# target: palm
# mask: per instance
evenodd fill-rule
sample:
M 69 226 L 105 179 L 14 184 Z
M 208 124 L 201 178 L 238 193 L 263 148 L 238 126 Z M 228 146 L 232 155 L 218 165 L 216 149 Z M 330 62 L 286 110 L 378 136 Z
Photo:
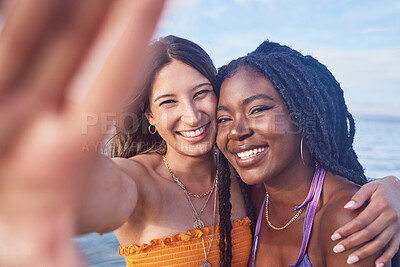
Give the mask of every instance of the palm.
M 70 239 L 74 233 L 82 194 L 81 190 L 91 177 L 96 165 L 96 151 L 82 151 L 85 145 L 96 142 L 102 139 L 101 125 L 92 126 L 87 133 L 83 132 L 82 113 L 99 114 L 103 112 L 118 111 L 118 103 L 122 95 L 126 93 L 132 82 L 130 74 L 138 64 L 138 56 L 146 44 L 157 20 L 163 1 L 136 1 L 80 0 L 58 1 L 43 0 L 37 1 L 20 1 L 10 4 L 0 41 L 0 125 L 0 251 L 7 251 L 6 255 L 0 253 L 0 266 L 39 265 L 74 266 L 77 262 Z M 122 6 L 130 9 L 130 18 L 126 25 L 126 32 L 117 44 L 118 48 L 110 56 L 97 81 L 80 104 L 71 105 L 65 97 L 67 90 L 74 78 L 78 68 L 88 53 L 89 48 L 96 40 L 97 33 L 107 26 L 104 21 L 110 14 Z M 1 247 L 7 245 L 7 249 Z

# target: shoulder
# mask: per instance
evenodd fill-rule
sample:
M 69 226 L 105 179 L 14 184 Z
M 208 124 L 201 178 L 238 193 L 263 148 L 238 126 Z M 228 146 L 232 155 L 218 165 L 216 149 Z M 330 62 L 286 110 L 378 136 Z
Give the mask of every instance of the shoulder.
M 358 190 L 359 186 L 355 185 L 346 179 L 342 177 L 327 173 L 326 179 L 324 185 L 322 203 L 323 205 L 321 209 L 321 226 L 326 230 L 336 230 L 340 226 L 350 221 L 356 217 L 361 211 L 360 209 L 355 211 L 344 209 L 345 205 Z
M 160 187 L 158 181 L 158 175 L 157 171 L 160 165 L 160 160 L 157 161 L 158 155 L 150 154 L 143 154 L 145 155 L 140 155 L 129 158 L 113 158 L 114 163 L 132 180 L 136 183 L 139 198 L 138 205 L 144 207 L 153 206 L 159 202 L 160 192 Z
M 318 237 L 319 241 L 322 245 L 324 257 L 326 260 L 328 266 L 338 266 L 335 264 L 345 264 L 348 256 L 358 248 L 358 247 L 338 254 L 333 252 L 333 247 L 337 245 L 338 241 L 335 242 L 330 239 L 335 230 L 357 217 L 363 208 L 353 211 L 345 209 L 344 206 L 358 190 L 359 186 L 355 185 L 346 179 L 342 177 L 327 173 L 321 200 L 323 203 L 318 215 Z M 357 266 L 373 266 L 373 260 L 371 257 L 359 263 L 360 265 L 354 265 Z
M 112 158 L 113 161 L 120 169 L 133 178 L 140 176 L 138 177 L 146 176 L 150 175 L 150 170 L 154 170 L 157 166 L 156 157 L 152 154 L 143 154 L 145 155 L 140 155 L 129 158 Z

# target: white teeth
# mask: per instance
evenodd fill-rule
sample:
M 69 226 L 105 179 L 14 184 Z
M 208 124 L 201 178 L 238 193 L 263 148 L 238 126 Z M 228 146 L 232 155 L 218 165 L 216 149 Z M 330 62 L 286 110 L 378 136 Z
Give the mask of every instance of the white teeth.
M 241 159 L 247 159 L 255 156 L 259 154 L 265 150 L 264 146 L 263 148 L 260 148 L 246 151 L 237 153 L 238 157 Z
M 181 131 L 180 134 L 186 137 L 196 137 L 200 135 L 205 132 L 206 126 L 204 126 L 194 131 Z

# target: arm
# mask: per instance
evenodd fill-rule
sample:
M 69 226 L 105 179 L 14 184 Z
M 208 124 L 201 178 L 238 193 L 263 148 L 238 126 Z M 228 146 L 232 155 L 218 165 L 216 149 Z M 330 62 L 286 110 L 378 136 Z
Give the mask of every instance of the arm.
M 91 232 L 96 232 L 103 233 L 113 231 L 123 224 L 133 212 L 137 204 L 139 195 L 137 185 L 133 178 L 120 169 L 115 161 L 99 155 L 98 163 L 98 167 L 91 178 L 88 182 L 87 190 L 85 190 L 83 201 L 81 202 L 78 220 L 78 233 L 81 234 Z M 137 168 L 137 177 L 141 177 L 139 168 Z
M 80 214 L 86 190 L 102 166 L 96 153 L 82 153 L 82 144 L 101 141 L 104 133 L 99 122 L 86 133 L 82 133 L 82 113 L 88 113 L 98 115 L 119 111 L 119 101 L 132 86 L 132 72 L 140 67 L 139 55 L 144 49 L 151 35 L 163 5 L 163 0 L 111 1 L 106 0 L 68 1 L 53 1 L 49 0 L 27 1 L 18 0 L 10 4 L 2 29 L 0 39 L 0 67 L 0 132 L 0 251 L 5 253 L 0 253 L 0 266 L 78 266 L 82 265 L 70 239 L 81 226 Z M 112 6 L 122 6 L 131 13 L 123 34 L 109 58 L 98 80 L 86 96 L 86 100 L 76 106 L 69 105 L 66 95 L 80 67 L 89 54 L 89 47 L 96 42 L 97 33 L 101 30 Z M 123 173 L 110 173 L 120 179 L 114 189 L 119 193 L 121 187 L 128 186 L 133 190 L 134 186 Z M 100 232 L 114 223 L 106 220 L 99 225 Z M 117 225 L 128 212 L 118 212 L 124 216 L 118 216 Z M 130 211 L 133 206 L 121 208 Z M 81 228 L 88 229 L 94 225 L 88 225 Z
M 324 213 L 324 217 L 321 221 L 321 237 L 324 250 L 324 257 L 326 261 L 326 266 L 345 266 L 346 262 L 352 266 L 358 266 L 362 267 L 371 266 L 376 266 L 375 263 L 376 259 L 382 254 L 383 250 L 376 250 L 368 256 L 360 259 L 354 252 L 361 247 L 361 245 L 342 251 L 342 248 L 338 241 L 333 241 L 323 233 L 332 232 L 335 228 L 336 229 L 344 223 L 350 222 L 360 214 L 361 210 L 354 211 L 350 210 L 345 210 L 342 208 L 349 197 L 341 197 L 336 199 Z
M 371 255 L 376 251 L 388 246 L 383 254 L 376 261 L 376 265 L 388 263 L 398 250 L 400 242 L 400 180 L 394 176 L 375 180 L 365 185 L 352 197 L 351 201 L 347 203 L 346 209 L 351 210 L 356 210 L 365 203 L 370 202 L 364 210 L 354 219 L 336 230 L 332 238 L 341 242 L 337 243 L 341 245 L 347 250 L 356 247 L 358 248 L 353 251 L 352 255 L 362 259 Z

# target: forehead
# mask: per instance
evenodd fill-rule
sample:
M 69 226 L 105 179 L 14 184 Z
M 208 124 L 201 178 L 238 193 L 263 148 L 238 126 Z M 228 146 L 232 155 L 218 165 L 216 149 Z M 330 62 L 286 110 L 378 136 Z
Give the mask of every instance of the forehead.
M 171 62 L 166 65 L 156 74 L 153 85 L 152 90 L 152 95 L 168 93 L 173 94 L 178 94 L 179 92 L 193 89 L 196 86 L 203 83 L 209 83 L 208 79 L 195 69 L 181 61 L 173 59 Z
M 244 99 L 253 95 L 261 94 L 265 94 L 275 99 L 275 98 L 280 99 L 279 95 L 270 81 L 262 74 L 256 71 L 245 68 L 240 68 L 232 77 L 225 79 L 221 86 L 220 91 L 220 104 L 223 103 L 231 102 L 233 99 L 238 100 Z

